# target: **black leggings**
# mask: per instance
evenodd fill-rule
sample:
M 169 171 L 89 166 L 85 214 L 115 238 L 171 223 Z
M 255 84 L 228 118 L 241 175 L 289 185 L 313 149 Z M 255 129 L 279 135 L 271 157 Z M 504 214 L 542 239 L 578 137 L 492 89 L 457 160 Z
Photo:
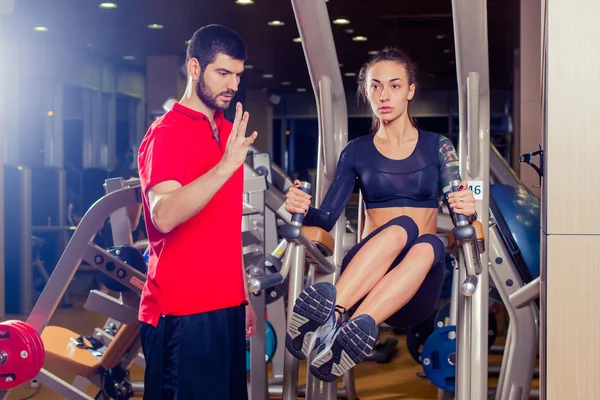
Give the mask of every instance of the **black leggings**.
M 434 253 L 434 262 L 420 287 L 412 298 L 398 311 L 384 322 L 396 329 L 404 329 L 418 324 L 426 319 L 433 311 L 441 293 L 446 271 L 444 264 L 444 246 L 442 242 L 437 236 L 430 234 L 419 235 L 419 229 L 415 222 L 408 216 L 402 216 L 393 219 L 375 230 L 353 247 L 346 255 L 343 261 L 341 270 L 342 275 L 352 259 L 365 244 L 383 230 L 394 225 L 402 227 L 407 233 L 407 242 L 389 268 L 388 272 L 395 268 L 404 258 L 410 249 L 418 243 L 428 243 L 432 246 Z M 364 299 L 363 298 L 349 310 L 349 315 L 353 314 Z

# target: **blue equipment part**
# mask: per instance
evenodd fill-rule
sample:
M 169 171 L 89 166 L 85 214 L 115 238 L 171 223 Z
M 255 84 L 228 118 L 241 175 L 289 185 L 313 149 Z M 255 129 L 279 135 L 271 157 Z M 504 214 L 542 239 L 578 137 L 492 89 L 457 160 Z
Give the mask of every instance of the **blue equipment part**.
M 428 380 L 434 384 L 438 388 L 448 392 L 455 392 L 455 386 L 457 354 L 456 349 L 456 331 L 455 326 L 447 326 L 436 330 L 429 336 L 424 345 L 421 357 L 423 370 Z
M 143 255 L 143 257 L 147 265 L 149 262 L 149 257 L 150 247 L 148 246 L 144 252 Z
M 437 312 L 434 319 L 434 324 L 433 328 L 434 330 L 449 326 L 450 322 L 450 312 L 451 304 L 452 303 L 448 302 L 441 306 Z M 498 334 L 498 325 L 495 313 L 491 309 L 488 316 L 488 348 L 491 348 L 497 338 Z
M 266 363 L 270 362 L 274 355 L 276 351 L 277 347 L 277 337 L 274 329 L 271 323 L 267 319 L 266 323 L 265 352 L 265 359 Z M 246 338 L 246 366 L 248 372 L 251 368 L 250 343 L 251 338 Z
M 524 264 L 520 270 L 526 283 L 538 277 L 540 273 L 540 231 L 541 227 L 540 216 L 540 201 L 523 186 L 516 187 L 500 184 L 490 185 L 490 206 L 498 224 L 499 229 L 509 250 L 519 265 L 519 259 Z

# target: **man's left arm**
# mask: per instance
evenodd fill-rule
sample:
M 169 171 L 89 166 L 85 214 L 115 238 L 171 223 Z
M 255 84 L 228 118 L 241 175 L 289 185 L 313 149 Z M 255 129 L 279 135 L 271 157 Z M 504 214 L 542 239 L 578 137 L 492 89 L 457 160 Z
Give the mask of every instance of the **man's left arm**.
M 241 253 L 241 260 L 243 283 L 247 304 L 246 309 L 246 336 L 247 338 L 253 335 L 256 331 L 256 324 L 257 320 L 255 312 L 250 301 L 249 293 L 248 288 L 248 280 L 244 263 L 243 250 Z

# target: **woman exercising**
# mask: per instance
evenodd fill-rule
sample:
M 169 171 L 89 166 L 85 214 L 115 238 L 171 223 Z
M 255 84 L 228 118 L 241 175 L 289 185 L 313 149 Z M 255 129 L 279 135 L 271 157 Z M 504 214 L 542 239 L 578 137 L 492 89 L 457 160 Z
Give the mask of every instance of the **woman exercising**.
M 362 361 L 369 355 L 376 341 L 378 325 L 385 322 L 398 329 L 413 326 L 429 317 L 440 294 L 445 274 L 443 242 L 436 236 L 439 195 L 441 191 L 451 213 L 466 215 L 472 223 L 476 218 L 474 196 L 460 176 L 458 159 L 453 145 L 445 136 L 417 129 L 407 109 L 416 89 L 416 67 L 406 54 L 394 48 L 386 48 L 371 59 L 360 71 L 358 94 L 369 103 L 374 114 L 373 133 L 350 141 L 340 155 L 335 177 L 319 209 L 310 206 L 311 197 L 294 187 L 286 193 L 286 209 L 291 213 L 305 213 L 304 225 L 315 226 L 330 231 L 345 208 L 357 181 L 364 197 L 366 216 L 363 239 L 348 252 L 342 263 L 341 275 L 335 287 L 328 283 L 317 283 L 304 290 L 296 300 L 287 330 L 286 347 L 297 359 L 306 359 L 311 350 L 318 349 L 310 368 L 313 375 L 324 381 L 334 381 L 346 371 Z M 449 181 L 461 181 L 459 192 L 449 193 Z M 340 317 L 348 311 L 351 318 L 346 322 Z

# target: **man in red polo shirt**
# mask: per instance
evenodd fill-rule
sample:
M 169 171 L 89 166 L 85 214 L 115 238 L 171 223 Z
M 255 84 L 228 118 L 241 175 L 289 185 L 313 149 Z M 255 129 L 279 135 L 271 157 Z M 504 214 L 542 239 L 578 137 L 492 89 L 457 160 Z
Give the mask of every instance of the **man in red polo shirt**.
M 139 167 L 145 219 L 150 247 L 147 281 L 142 294 L 139 315 L 141 323 L 140 334 L 146 362 L 144 399 L 171 399 L 238 400 L 247 398 L 245 339 L 254 333 L 256 318 L 249 302 L 241 249 L 243 165 L 249 147 L 255 140 L 257 132 L 246 138 L 248 116 L 238 102 L 233 125 L 223 118 L 223 110 L 227 109 L 237 91 L 246 56 L 245 44 L 237 34 L 224 26 L 210 25 L 195 31 L 187 50 L 188 83 L 184 96 L 172 109 L 152 124 L 141 144 L 139 151 Z

